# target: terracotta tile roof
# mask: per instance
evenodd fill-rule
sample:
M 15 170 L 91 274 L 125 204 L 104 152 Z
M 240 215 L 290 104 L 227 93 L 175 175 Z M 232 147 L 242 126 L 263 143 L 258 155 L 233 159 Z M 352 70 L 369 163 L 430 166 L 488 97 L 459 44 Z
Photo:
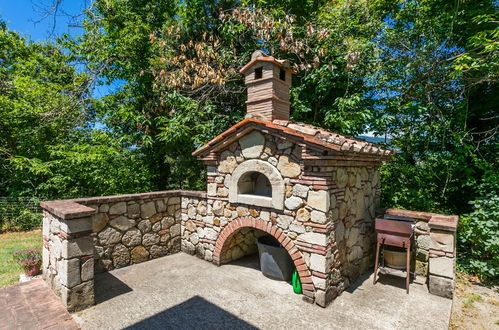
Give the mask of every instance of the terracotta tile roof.
M 376 156 L 382 159 L 392 156 L 395 152 L 378 145 L 359 139 L 330 132 L 312 125 L 288 121 L 276 120 L 270 122 L 259 120 L 252 118 L 246 118 L 219 135 L 200 148 L 193 152 L 193 156 L 201 156 L 206 154 L 220 144 L 231 142 L 230 135 L 235 135 L 236 139 L 250 131 L 243 128 L 249 126 L 255 129 L 263 130 L 268 129 L 278 130 L 285 135 L 289 136 L 321 149 L 328 149 L 348 153 L 353 153 Z
M 275 58 L 271 56 L 267 56 L 262 54 L 264 56 L 260 56 L 253 59 L 241 68 L 239 72 L 244 75 L 252 66 L 258 62 L 269 62 L 275 64 L 280 67 L 287 70 L 293 74 L 297 73 L 291 68 L 290 67 L 288 61 L 284 60 L 280 60 Z

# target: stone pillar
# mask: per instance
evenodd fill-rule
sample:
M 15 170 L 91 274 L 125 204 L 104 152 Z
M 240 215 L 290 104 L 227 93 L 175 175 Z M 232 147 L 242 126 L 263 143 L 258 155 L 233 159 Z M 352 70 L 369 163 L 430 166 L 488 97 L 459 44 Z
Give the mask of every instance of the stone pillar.
M 429 289 L 430 293 L 452 299 L 455 285 L 456 236 L 456 232 L 458 220 L 458 216 L 432 216 L 428 224 L 430 229 L 429 272 Z
M 43 213 L 43 238 L 44 242 L 43 253 L 43 277 L 51 288 L 61 299 L 66 308 L 70 311 L 81 310 L 94 304 L 94 245 L 92 235 L 92 216 L 97 211 L 86 206 L 72 202 L 64 201 L 41 202 Z

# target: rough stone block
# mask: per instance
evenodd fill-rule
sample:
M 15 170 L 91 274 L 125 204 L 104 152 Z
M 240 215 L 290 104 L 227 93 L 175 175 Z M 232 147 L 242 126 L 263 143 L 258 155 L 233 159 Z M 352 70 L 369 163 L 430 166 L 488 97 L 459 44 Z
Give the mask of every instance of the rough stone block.
M 430 243 L 429 245 L 430 249 L 440 250 L 446 252 L 454 252 L 454 237 L 453 233 L 442 231 L 432 230 L 429 237 L 430 239 Z
M 212 240 L 216 240 L 218 236 L 218 233 L 214 230 L 211 228 L 205 228 L 204 230 L 204 234 L 207 239 Z M 199 233 L 198 234 L 199 236 Z
M 299 208 L 303 205 L 303 201 L 300 197 L 292 196 L 285 200 L 285 205 L 287 209 L 291 210 L 295 210 Z
M 155 205 L 155 203 L 151 201 L 149 202 L 147 202 L 141 205 L 141 218 L 143 219 L 148 218 L 157 213 Z
M 295 178 L 299 176 L 301 172 L 301 169 L 300 165 L 294 162 L 290 162 L 288 156 L 283 155 L 278 158 L 280 159 L 279 160 L 277 166 L 278 170 L 280 171 L 283 177 Z
M 265 137 L 258 131 L 252 131 L 239 139 L 239 145 L 240 143 L 242 153 L 245 158 L 256 158 L 260 157 L 264 147 L 265 141 Z
M 208 183 L 207 186 L 207 192 L 208 196 L 216 196 L 217 194 L 217 183 Z
M 44 216 L 42 222 L 42 233 L 43 237 L 47 237 L 48 239 L 50 232 L 50 219 L 48 217 Z
M 145 246 L 149 246 L 154 245 L 159 243 L 160 237 L 158 234 L 154 233 L 146 233 L 145 235 L 144 233 L 142 240 L 142 244 Z
M 325 290 L 326 288 L 326 279 L 315 276 L 312 276 L 312 280 L 315 287 L 317 289 Z
M 320 211 L 313 210 L 311 213 L 311 221 L 317 223 L 321 224 L 325 224 L 327 222 L 327 218 L 325 213 Z
M 60 222 L 59 218 L 53 216 L 50 222 L 50 233 L 58 233 L 60 230 Z
M 82 283 L 75 287 L 70 289 L 65 287 L 61 287 L 61 299 L 63 303 L 68 310 L 72 312 L 81 310 L 91 306 L 94 304 L 94 290 L 93 281 L 88 281 L 83 283 Z
M 323 246 L 327 246 L 327 236 L 324 234 L 311 232 L 307 232 L 298 236 L 297 240 L 312 244 Z
M 430 236 L 428 235 L 421 235 L 417 236 L 417 245 L 418 249 L 428 250 L 430 245 Z
M 107 245 L 116 243 L 120 241 L 121 239 L 122 234 L 118 231 L 113 228 L 109 227 L 106 227 L 106 228 L 99 232 L 98 236 L 99 242 L 103 245 Z
M 66 260 L 65 258 L 58 263 L 58 272 L 61 284 L 69 288 L 71 288 L 81 283 L 80 272 L 80 260 L 77 258 Z
M 105 228 L 109 221 L 109 218 L 107 214 L 105 213 L 99 213 L 92 216 L 92 231 L 96 233 L 100 231 Z
M 301 225 L 294 224 L 290 224 L 289 229 L 291 231 L 295 233 L 305 233 L 305 227 Z
M 65 232 L 71 234 L 71 233 L 75 233 L 92 230 L 92 227 L 93 221 L 92 217 L 86 217 L 82 218 L 78 218 L 66 220 L 61 219 L 60 224 L 60 229 Z
M 270 213 L 266 211 L 261 211 L 260 214 L 260 219 L 264 220 L 265 221 L 269 221 L 270 219 Z
M 49 265 L 50 260 L 49 251 L 46 247 L 43 247 L 42 250 L 42 269 L 45 275 L 45 272 Z
M 132 261 L 134 264 L 146 261 L 149 259 L 149 253 L 144 246 L 137 246 L 131 250 L 131 257 Z
M 307 222 L 310 218 L 310 213 L 306 208 L 302 208 L 298 210 L 296 214 L 296 220 L 297 220 L 301 222 Z
M 109 210 L 109 204 L 102 204 L 101 206 L 100 204 L 99 211 L 99 212 L 103 213 L 107 213 Z
M 116 268 L 127 266 L 130 262 L 130 254 L 128 248 L 121 244 L 117 244 L 114 249 L 112 256 L 113 263 Z
M 455 284 L 454 280 L 437 276 L 431 275 L 429 277 L 429 292 L 435 295 L 436 295 L 452 299 L 454 290 L 454 286 Z
M 81 267 L 81 278 L 82 282 L 89 281 L 87 280 L 92 280 L 94 277 L 94 260 L 95 259 L 91 258 L 83 262 L 82 266 Z
M 288 229 L 289 227 L 289 226 L 293 220 L 293 217 L 285 215 L 279 215 L 277 219 L 277 226 L 278 226 L 283 229 Z
M 142 236 L 142 234 L 140 230 L 136 228 L 133 228 L 125 233 L 122 238 L 122 240 L 123 244 L 129 247 L 135 246 L 141 244 Z
M 190 242 L 184 239 L 181 243 L 181 248 L 182 252 L 193 255 L 195 252 L 195 246 Z
M 325 212 L 329 211 L 330 203 L 330 197 L 327 191 L 310 191 L 308 194 L 307 205 L 315 209 Z
M 70 259 L 76 257 L 88 255 L 93 255 L 93 249 L 94 245 L 92 237 L 88 236 L 84 236 L 86 237 L 82 237 L 74 239 L 64 240 L 62 243 L 62 257 L 65 259 Z
M 135 226 L 135 220 L 131 219 L 126 218 L 128 217 L 122 216 L 120 216 L 110 221 L 109 224 L 113 227 L 119 230 L 124 231 L 125 231 Z
M 293 187 L 292 191 L 293 195 L 304 198 L 306 198 L 309 190 L 310 188 L 307 186 L 299 184 L 295 184 Z
M 320 306 L 322 307 L 326 307 L 327 305 L 326 295 L 325 291 L 319 290 L 318 289 L 315 293 L 315 303 Z
M 118 214 L 124 214 L 127 210 L 127 206 L 125 202 L 120 202 L 113 204 L 109 209 L 109 214 L 113 215 Z
M 454 258 L 440 257 L 429 258 L 429 272 L 430 274 L 448 278 L 453 279 L 454 277 Z
M 326 273 L 326 257 L 322 255 L 311 253 L 310 260 L 310 269 L 314 270 L 319 272 Z
M 135 204 L 128 205 L 127 212 L 127 216 L 134 219 L 139 217 L 140 215 L 140 205 L 135 203 Z

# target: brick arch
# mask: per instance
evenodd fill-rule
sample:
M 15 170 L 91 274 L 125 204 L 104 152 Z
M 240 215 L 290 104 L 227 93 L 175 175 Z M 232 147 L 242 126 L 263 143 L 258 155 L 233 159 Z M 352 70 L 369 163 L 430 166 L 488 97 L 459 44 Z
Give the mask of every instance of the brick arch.
M 315 289 L 312 280 L 311 273 L 300 250 L 295 245 L 291 239 L 285 235 L 283 231 L 269 221 L 264 221 L 260 219 L 252 217 L 240 217 L 230 222 L 220 233 L 217 239 L 213 255 L 213 262 L 217 265 L 221 265 L 221 258 L 222 254 L 227 247 L 227 242 L 229 242 L 232 235 L 242 228 L 254 228 L 265 232 L 275 237 L 286 250 L 291 257 L 298 272 L 302 285 L 303 295 L 313 302 L 315 294 Z

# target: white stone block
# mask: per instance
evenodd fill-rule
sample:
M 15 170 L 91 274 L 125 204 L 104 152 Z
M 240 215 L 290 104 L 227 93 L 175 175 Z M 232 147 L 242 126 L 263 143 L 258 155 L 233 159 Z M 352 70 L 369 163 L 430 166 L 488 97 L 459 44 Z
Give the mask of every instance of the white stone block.
M 454 277 L 454 258 L 442 257 L 433 257 L 429 259 L 429 272 L 430 274 L 448 278 L 453 279 Z
M 87 255 L 93 255 L 93 248 L 94 246 L 92 237 L 87 236 L 74 239 L 64 240 L 62 243 L 62 257 L 66 259 Z
M 330 197 L 327 191 L 309 191 L 308 195 L 307 204 L 314 209 L 326 212 L 329 210 L 330 204 Z
M 61 284 L 69 288 L 71 288 L 81 283 L 80 272 L 80 262 L 79 258 L 69 259 L 70 260 L 62 259 L 58 264 L 58 272 Z
M 323 246 L 327 246 L 327 237 L 326 235 L 321 233 L 308 232 L 298 236 L 298 240 L 311 244 L 313 244 Z
M 314 270 L 319 272 L 326 273 L 326 258 L 325 256 L 313 253 L 311 253 L 310 260 L 310 269 Z

